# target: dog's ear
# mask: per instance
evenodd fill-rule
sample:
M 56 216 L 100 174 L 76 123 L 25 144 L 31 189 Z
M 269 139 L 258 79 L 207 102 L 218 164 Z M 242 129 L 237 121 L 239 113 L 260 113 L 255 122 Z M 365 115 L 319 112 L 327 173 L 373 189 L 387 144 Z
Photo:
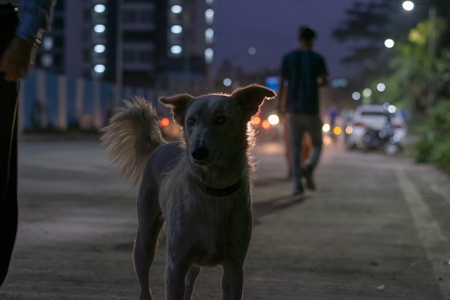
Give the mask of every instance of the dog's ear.
M 166 98 L 167 97 L 163 97 L 159 98 L 159 101 L 172 109 L 174 118 L 177 123 L 182 126 L 184 126 L 184 122 L 185 116 L 187 109 L 192 102 L 195 98 L 192 96 L 188 94 L 180 94 L 175 96 Z
M 277 96 L 274 91 L 270 89 L 260 85 L 254 84 L 249 86 L 237 89 L 232 93 L 231 97 L 235 98 L 240 106 L 246 121 L 249 121 L 251 117 L 257 113 L 261 104 L 262 104 L 265 98 L 273 98 Z

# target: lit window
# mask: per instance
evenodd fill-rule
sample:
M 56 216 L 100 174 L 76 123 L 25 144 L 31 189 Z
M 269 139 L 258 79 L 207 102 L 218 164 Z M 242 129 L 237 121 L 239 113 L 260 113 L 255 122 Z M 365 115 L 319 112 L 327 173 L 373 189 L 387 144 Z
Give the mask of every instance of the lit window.
M 178 45 L 175 45 L 171 47 L 171 52 L 174 54 L 180 54 L 182 51 L 182 47 Z
M 175 34 L 177 34 L 181 33 L 183 29 L 182 26 L 178 25 L 173 25 L 171 28 L 171 32 Z
M 94 46 L 94 51 L 97 53 L 101 53 L 105 52 L 106 49 L 104 45 L 100 44 Z
M 207 24 L 212 24 L 214 21 L 214 10 L 212 9 L 207 9 L 205 12 L 205 19 Z
M 205 39 L 206 43 L 210 44 L 213 43 L 214 39 L 214 30 L 210 28 L 209 28 L 205 30 Z
M 106 29 L 106 27 L 102 24 L 98 24 L 94 26 L 94 31 L 98 33 L 103 33 Z
M 178 14 L 182 12 L 182 7 L 179 5 L 175 5 L 171 7 L 171 12 L 175 14 Z
M 101 64 L 98 64 L 94 66 L 94 71 L 97 73 L 104 73 L 106 68 L 105 69 L 105 65 Z
M 53 65 L 53 55 L 49 54 L 43 54 L 41 57 L 41 62 L 42 66 L 47 67 L 49 67 Z
M 53 47 L 53 38 L 49 36 L 45 37 L 44 37 L 42 41 L 42 48 L 45 50 L 51 50 Z
M 101 4 L 98 4 L 94 6 L 94 11 L 97 13 L 103 13 L 106 9 L 105 5 Z
M 209 48 L 206 48 L 204 54 L 205 58 L 205 62 L 209 64 L 210 63 L 212 63 L 213 59 L 214 53 L 213 49 Z

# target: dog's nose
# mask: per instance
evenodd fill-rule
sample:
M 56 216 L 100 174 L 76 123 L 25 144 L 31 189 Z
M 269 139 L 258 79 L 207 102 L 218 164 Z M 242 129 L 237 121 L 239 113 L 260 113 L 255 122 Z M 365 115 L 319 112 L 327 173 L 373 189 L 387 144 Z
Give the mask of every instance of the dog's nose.
M 195 160 L 200 161 L 201 161 L 207 158 L 209 154 L 209 150 L 205 147 L 200 147 L 192 152 L 192 156 Z

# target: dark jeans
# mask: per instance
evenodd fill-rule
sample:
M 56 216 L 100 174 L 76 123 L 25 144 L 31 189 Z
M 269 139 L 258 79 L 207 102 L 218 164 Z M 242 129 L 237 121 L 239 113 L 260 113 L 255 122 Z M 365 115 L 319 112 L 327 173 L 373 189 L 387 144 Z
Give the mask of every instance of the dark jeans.
M 0 287 L 6 277 L 16 236 L 18 216 L 17 197 L 17 120 L 18 98 L 18 83 L 7 82 L 0 73 Z M 4 15 L 0 18 L 0 56 L 1 56 L 15 35 L 15 30 L 18 23 L 17 15 L 12 11 L 10 14 Z M 5 6 L 0 6 L 0 9 L 4 10 Z
M 310 134 L 313 146 L 312 152 L 306 165 L 307 169 L 312 172 L 317 166 L 320 156 L 322 148 L 322 122 L 319 115 L 308 115 L 291 113 L 289 116 L 289 130 L 290 142 L 292 175 L 294 183 L 297 187 L 301 186 L 301 182 L 302 172 L 301 167 L 302 145 L 303 136 L 306 131 Z

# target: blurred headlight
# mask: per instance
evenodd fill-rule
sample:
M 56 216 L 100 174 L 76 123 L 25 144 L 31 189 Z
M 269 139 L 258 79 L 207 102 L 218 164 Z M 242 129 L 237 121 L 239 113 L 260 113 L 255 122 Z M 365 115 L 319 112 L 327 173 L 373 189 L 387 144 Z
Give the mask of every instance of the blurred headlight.
M 271 125 L 268 120 L 263 120 L 261 124 L 262 128 L 267 130 L 268 129 L 272 126 Z
M 254 116 L 252 119 L 253 126 L 254 125 L 259 125 L 261 122 L 261 118 L 258 116 Z
M 169 125 L 170 124 L 170 120 L 167 118 L 162 118 L 159 123 L 160 123 L 161 128 L 162 127 L 165 127 Z
M 352 126 L 346 126 L 345 131 L 347 134 L 351 134 L 353 131 L 353 130 Z
M 339 135 L 343 132 L 342 131 L 341 127 L 337 126 L 335 127 L 334 127 L 333 132 L 335 135 Z
M 327 124 L 324 124 L 322 128 L 323 132 L 328 133 L 330 130 L 330 125 L 326 123 Z
M 272 125 L 277 125 L 279 122 L 279 117 L 277 115 L 273 114 L 274 115 L 270 115 L 268 118 L 268 122 Z

